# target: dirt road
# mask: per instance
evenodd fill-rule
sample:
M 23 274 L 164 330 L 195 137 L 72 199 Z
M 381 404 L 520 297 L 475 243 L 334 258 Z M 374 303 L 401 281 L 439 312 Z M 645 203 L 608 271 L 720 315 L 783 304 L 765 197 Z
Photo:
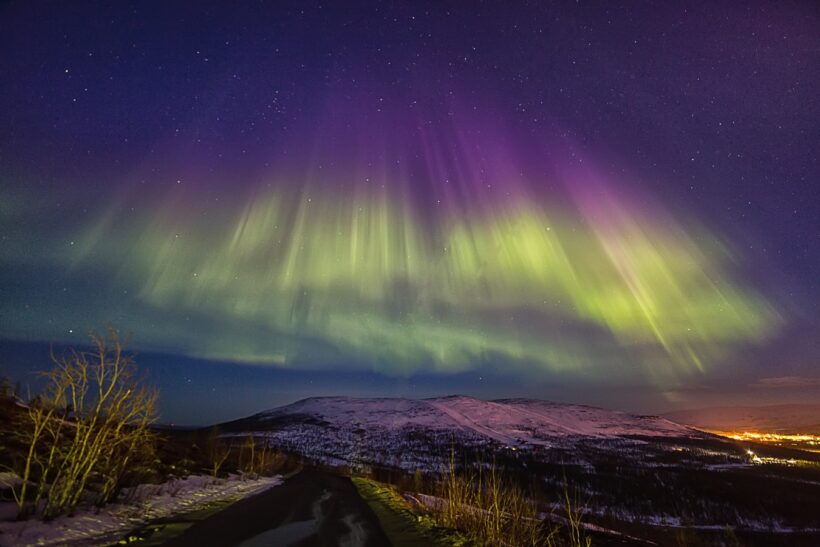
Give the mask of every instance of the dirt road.
M 236 502 L 223 510 L 191 525 L 180 534 L 163 543 L 167 547 L 239 546 L 244 547 L 285 546 L 304 547 L 320 546 L 381 547 L 390 545 L 373 512 L 348 478 L 313 470 L 304 470 L 281 485 L 249 498 Z

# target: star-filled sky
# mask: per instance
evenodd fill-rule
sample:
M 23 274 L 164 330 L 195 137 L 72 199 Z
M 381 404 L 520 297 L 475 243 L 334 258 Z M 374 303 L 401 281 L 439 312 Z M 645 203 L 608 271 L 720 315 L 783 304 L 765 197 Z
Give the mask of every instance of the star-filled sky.
M 534 2 L 246 3 L 200 2 L 72 3 L 9 2 L 0 7 L 0 337 L 0 353 L 14 375 L 26 379 L 40 343 L 82 344 L 89 330 L 110 322 L 126 333 L 162 389 L 165 418 L 192 422 L 202 418 L 201 399 L 211 396 L 207 418 L 227 418 L 304 396 L 341 393 L 415 396 L 459 392 L 487 396 L 541 396 L 641 410 L 730 401 L 816 400 L 820 395 L 820 100 L 820 10 L 814 2 L 680 3 Z

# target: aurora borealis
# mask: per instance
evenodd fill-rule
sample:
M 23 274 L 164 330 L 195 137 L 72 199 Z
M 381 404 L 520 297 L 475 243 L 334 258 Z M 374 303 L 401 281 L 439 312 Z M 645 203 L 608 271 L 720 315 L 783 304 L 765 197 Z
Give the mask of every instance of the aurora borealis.
M 311 177 L 272 182 L 270 188 L 235 206 L 204 204 L 203 214 L 187 219 L 175 204 L 197 202 L 183 190 L 162 198 L 163 205 L 125 222 L 116 209 L 87 235 L 78 235 L 78 262 L 99 260 L 150 306 L 251 324 L 270 331 L 261 343 L 220 338 L 200 343 L 200 355 L 293 365 L 344 355 L 358 363 L 392 373 L 463 370 L 494 356 L 549 370 L 614 374 L 601 367 L 601 354 L 565 331 L 576 329 L 610 344 L 633 348 L 635 359 L 664 357 L 646 370 L 659 377 L 705 368 L 708 360 L 724 356 L 734 345 L 765 338 L 777 330 L 779 315 L 762 296 L 731 278 L 732 255 L 707 233 L 701 245 L 684 228 L 658 211 L 634 211 L 602 190 L 592 199 L 580 196 L 576 207 L 560 206 L 553 211 L 527 195 L 528 185 L 493 165 L 494 157 L 470 163 L 456 150 L 452 163 L 479 167 L 466 175 L 423 162 L 432 181 L 429 198 L 436 204 L 425 212 L 411 202 L 412 183 L 390 168 L 374 178 L 339 174 L 311 185 Z M 116 252 L 128 248 L 128 257 Z M 399 150 L 413 149 L 407 142 Z
M 807 333 L 817 333 L 817 191 L 817 102 L 809 90 L 818 83 L 816 9 L 754 4 L 742 13 L 697 2 L 691 10 L 645 6 L 647 14 L 576 4 L 516 7 L 421 5 L 231 7 L 226 4 L 57 8 L 48 12 L 34 4 L 12 3 L 3 8 L 3 21 L 16 23 L 3 37 L 0 198 L 1 334 L 6 339 L 79 343 L 84 333 L 109 321 L 132 334 L 137 350 L 196 359 L 309 372 L 370 373 L 404 382 L 416 376 L 493 375 L 514 384 L 626 385 L 666 394 L 736 377 L 750 383 L 758 378 L 820 374 Z M 196 377 L 196 365 L 186 358 L 186 375 Z M 706 38 L 697 45 L 687 41 L 694 31 Z

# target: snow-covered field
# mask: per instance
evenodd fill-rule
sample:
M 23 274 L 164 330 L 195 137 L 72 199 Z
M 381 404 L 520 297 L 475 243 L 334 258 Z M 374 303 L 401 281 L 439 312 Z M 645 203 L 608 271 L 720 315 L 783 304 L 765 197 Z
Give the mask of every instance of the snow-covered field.
M 230 501 L 249 496 L 281 483 L 281 477 L 262 477 L 251 480 L 243 480 L 237 476 L 221 479 L 198 475 L 173 480 L 159 485 L 140 485 L 135 492 L 129 492 L 125 497 L 134 500 L 130 503 L 110 504 L 99 510 L 89 509 L 79 509 L 71 516 L 63 516 L 46 523 L 38 520 L 0 522 L 0 546 L 85 545 L 106 545 L 114 543 L 131 531 L 155 519 L 186 513 L 204 508 L 211 504 Z M 8 503 L 0 510 L 5 517 L 13 514 L 13 504 Z

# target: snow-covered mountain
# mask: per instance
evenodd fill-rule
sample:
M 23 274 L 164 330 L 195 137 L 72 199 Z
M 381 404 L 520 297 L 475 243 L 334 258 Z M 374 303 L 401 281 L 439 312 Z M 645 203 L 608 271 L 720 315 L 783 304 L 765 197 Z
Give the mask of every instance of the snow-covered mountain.
M 532 399 L 510 399 L 487 401 L 465 396 L 451 396 L 428 399 L 323 397 L 306 399 L 234 422 L 234 426 L 250 420 L 258 431 L 266 425 L 280 424 L 284 418 L 298 416 L 309 417 L 333 427 L 379 428 L 398 429 L 409 426 L 467 432 L 510 445 L 530 444 L 545 445 L 555 438 L 573 437 L 676 436 L 689 436 L 693 433 L 691 429 L 660 417 L 635 415 L 623 412 L 587 406 L 564 404 Z
M 467 449 L 501 448 L 521 450 L 532 449 L 567 448 L 579 443 L 632 442 L 636 438 L 674 438 L 700 436 L 696 431 L 659 417 L 636 415 L 593 407 L 526 399 L 485 401 L 462 395 L 429 399 L 324 397 L 307 399 L 220 426 L 226 433 L 238 435 L 250 433 L 267 437 L 272 443 L 328 463 L 345 463 L 353 460 L 407 467 L 439 460 L 454 444 Z

